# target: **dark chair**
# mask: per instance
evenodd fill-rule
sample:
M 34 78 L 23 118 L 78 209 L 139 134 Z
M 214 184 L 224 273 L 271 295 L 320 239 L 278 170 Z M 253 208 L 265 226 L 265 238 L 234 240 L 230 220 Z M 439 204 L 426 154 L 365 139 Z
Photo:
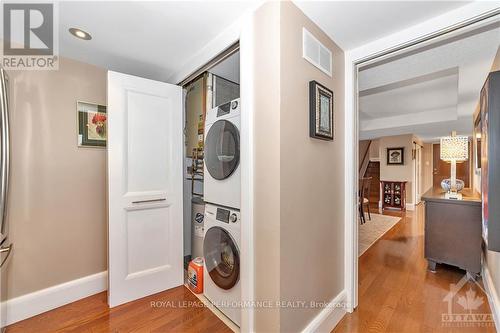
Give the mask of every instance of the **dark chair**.
M 359 183 L 358 203 L 359 207 L 360 214 L 361 224 L 365 224 L 366 220 L 364 213 L 364 207 L 366 206 L 367 208 L 369 220 L 371 220 L 370 207 L 370 203 L 369 199 L 370 193 L 370 187 L 372 178 L 370 177 L 366 177 L 368 178 L 360 178 Z

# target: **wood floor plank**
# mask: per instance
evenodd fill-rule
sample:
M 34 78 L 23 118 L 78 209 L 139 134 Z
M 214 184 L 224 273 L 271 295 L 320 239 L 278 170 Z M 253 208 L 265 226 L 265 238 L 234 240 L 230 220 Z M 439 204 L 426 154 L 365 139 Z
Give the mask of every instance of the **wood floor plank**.
M 7 333 L 27 333 L 34 332 L 38 333 L 53 332 L 104 333 L 117 332 L 121 333 L 146 332 L 233 332 L 185 287 L 181 286 L 164 292 L 153 295 L 109 309 L 107 305 L 107 294 L 103 292 L 28 319 L 7 327 Z M 159 306 L 153 306 L 151 302 L 158 302 Z
M 345 332 L 354 333 L 377 332 L 404 333 L 430 332 L 435 333 L 448 332 L 453 333 L 496 332 L 493 322 L 486 322 L 465 327 L 455 323 L 449 327 L 442 319 L 442 315 L 448 313 L 448 303 L 443 300 L 450 291 L 450 284 L 457 284 L 465 274 L 463 270 L 440 264 L 436 273 L 427 272 L 427 263 L 424 257 L 424 205 L 418 205 L 415 211 L 402 212 L 387 211 L 383 214 L 401 216 L 402 220 L 381 238 L 359 258 L 359 300 L 358 308 L 352 313 L 346 315 L 332 332 L 338 333 Z M 467 300 L 467 293 L 483 303 L 475 310 L 469 312 L 491 314 L 486 295 L 480 286 L 469 281 L 456 295 L 452 304 L 452 313 L 468 313 L 456 300 L 461 297 Z

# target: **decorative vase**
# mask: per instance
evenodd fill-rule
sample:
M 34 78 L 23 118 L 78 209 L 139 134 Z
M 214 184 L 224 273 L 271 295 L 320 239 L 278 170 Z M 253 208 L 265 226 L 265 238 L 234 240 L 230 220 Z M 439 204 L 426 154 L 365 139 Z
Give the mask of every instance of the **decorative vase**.
M 446 192 L 449 192 L 451 189 L 451 179 L 444 179 L 441 183 L 441 185 L 442 189 Z M 464 187 L 465 185 L 464 181 L 457 179 L 456 182 L 456 186 L 457 192 L 461 191 Z

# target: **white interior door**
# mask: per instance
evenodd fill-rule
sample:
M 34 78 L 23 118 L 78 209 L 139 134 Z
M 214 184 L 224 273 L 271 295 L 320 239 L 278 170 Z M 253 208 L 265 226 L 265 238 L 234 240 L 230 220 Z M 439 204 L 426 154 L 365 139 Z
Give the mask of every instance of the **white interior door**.
M 183 143 L 182 120 L 182 87 L 114 72 L 108 72 L 108 154 L 109 266 L 109 278 L 108 301 L 111 307 L 183 284 L 183 242 L 182 161 Z

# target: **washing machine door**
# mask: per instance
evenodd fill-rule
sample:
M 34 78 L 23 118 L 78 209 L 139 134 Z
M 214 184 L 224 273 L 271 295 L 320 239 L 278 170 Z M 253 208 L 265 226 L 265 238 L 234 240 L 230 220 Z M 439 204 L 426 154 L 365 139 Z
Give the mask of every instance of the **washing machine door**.
M 236 169 L 238 167 L 240 156 L 240 151 L 239 132 L 236 126 L 228 120 L 218 120 L 209 128 L 204 145 L 204 157 L 206 167 L 209 173 L 214 179 L 221 180 L 228 178 Z
M 235 242 L 229 233 L 225 229 L 218 227 L 211 227 L 206 233 L 204 240 L 203 250 L 204 254 L 206 268 L 213 282 L 219 287 L 226 290 L 230 289 L 239 281 L 240 261 L 239 251 Z

